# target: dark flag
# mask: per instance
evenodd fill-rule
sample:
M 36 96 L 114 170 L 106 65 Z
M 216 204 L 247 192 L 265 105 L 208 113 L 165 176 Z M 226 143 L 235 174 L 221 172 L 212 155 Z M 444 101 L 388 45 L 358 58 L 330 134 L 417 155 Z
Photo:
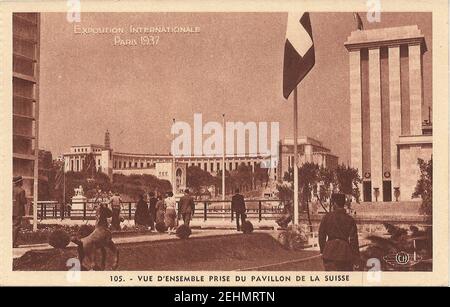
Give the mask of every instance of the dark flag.
M 62 188 L 64 184 L 64 163 L 62 163 L 60 167 L 60 169 L 59 167 L 55 176 L 55 189 L 58 190 Z
M 355 12 L 353 14 L 355 20 L 357 24 L 357 28 L 358 30 L 362 30 L 364 29 L 362 20 L 359 14 Z
M 313 67 L 315 63 L 315 56 L 311 25 L 310 20 L 309 13 L 300 13 L 289 13 L 288 17 L 284 57 L 283 78 L 283 96 L 287 99 L 291 93 Z

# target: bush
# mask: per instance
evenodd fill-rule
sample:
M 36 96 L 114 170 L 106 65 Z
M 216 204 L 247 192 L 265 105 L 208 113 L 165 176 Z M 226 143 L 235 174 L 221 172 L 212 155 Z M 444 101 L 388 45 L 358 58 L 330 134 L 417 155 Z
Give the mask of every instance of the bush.
M 254 228 L 252 223 L 248 220 L 244 222 L 242 226 L 242 230 L 244 234 L 248 234 L 253 232 Z
M 57 229 L 52 232 L 49 236 L 49 243 L 52 247 L 57 248 L 65 248 L 70 242 L 70 237 L 68 233 L 63 230 Z
M 95 227 L 93 225 L 89 225 L 85 224 L 83 225 L 81 225 L 79 229 L 77 234 L 79 238 L 84 238 L 88 236 L 94 231 Z
M 294 250 L 298 250 L 304 248 L 308 241 L 308 234 L 307 225 L 295 226 L 297 225 L 290 225 L 286 231 L 280 233 L 278 237 L 279 242 L 287 249 Z
M 156 223 L 155 227 L 158 232 L 162 233 L 166 231 L 167 229 L 166 225 L 164 224 L 166 223 L 161 222 L 157 222 L 159 223 Z
M 192 232 L 189 226 L 185 225 L 180 225 L 176 230 L 176 236 L 180 238 L 181 239 L 186 239 L 190 236 Z

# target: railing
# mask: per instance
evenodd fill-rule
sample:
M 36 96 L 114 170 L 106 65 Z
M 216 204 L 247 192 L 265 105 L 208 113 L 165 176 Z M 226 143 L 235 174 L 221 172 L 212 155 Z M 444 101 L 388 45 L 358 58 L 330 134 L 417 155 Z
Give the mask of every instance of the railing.
M 63 219 L 67 218 L 84 220 L 95 219 L 95 206 L 96 202 L 69 203 L 64 206 L 56 201 L 38 201 L 38 217 L 40 220 L 49 219 Z M 284 209 L 284 204 L 282 200 L 262 199 L 245 199 L 247 219 L 270 220 L 277 219 Z M 232 222 L 235 216 L 231 210 L 231 200 L 195 200 L 195 211 L 193 217 L 195 219 L 202 219 L 206 221 L 209 219 L 215 219 L 220 218 L 225 219 L 229 218 Z M 136 202 L 123 202 L 121 206 L 121 215 L 126 219 L 133 220 L 136 206 Z

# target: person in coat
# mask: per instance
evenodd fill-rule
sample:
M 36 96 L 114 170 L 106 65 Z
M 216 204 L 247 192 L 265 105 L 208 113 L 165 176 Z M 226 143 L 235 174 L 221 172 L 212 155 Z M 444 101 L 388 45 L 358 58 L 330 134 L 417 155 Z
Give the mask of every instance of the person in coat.
M 155 230 L 156 214 L 157 214 L 156 205 L 158 201 L 158 198 L 155 197 L 155 193 L 154 192 L 150 192 L 149 195 L 149 225 L 151 230 Z
M 136 209 L 134 218 L 136 227 L 137 226 L 139 226 L 147 228 L 149 225 L 149 211 L 148 206 L 144 199 L 144 195 L 139 195 L 139 199 L 137 203 L 136 204 Z
M 189 189 L 184 190 L 184 195 L 180 198 L 179 203 L 179 214 L 181 214 L 181 216 L 185 225 L 189 226 L 193 215 L 195 210 L 195 204 L 192 196 L 189 195 Z
M 25 206 L 27 202 L 25 191 L 22 186 L 23 184 L 23 180 L 22 176 L 14 176 L 13 179 L 13 193 L 12 197 L 13 203 L 12 217 L 13 233 L 13 248 L 18 247 L 17 243 L 20 230 L 21 229 L 22 219 L 25 214 Z
M 246 217 L 246 213 L 245 215 L 246 210 L 245 201 L 243 195 L 240 194 L 239 188 L 238 187 L 235 191 L 235 195 L 232 196 L 231 209 L 235 214 L 236 218 L 237 231 L 241 231 L 241 230 L 240 219 L 243 225 L 244 224 Z
M 335 210 L 326 214 L 322 219 L 319 228 L 319 241 L 320 251 L 323 257 L 323 263 L 326 271 L 353 271 L 353 265 L 359 263 L 359 247 L 357 229 L 355 220 L 345 212 L 345 194 L 333 194 L 331 199 L 335 206 Z
M 164 201 L 162 195 L 158 195 L 158 201 L 157 201 L 155 206 L 156 212 L 156 217 L 155 222 L 158 223 L 164 223 L 164 219 L 166 208 L 165 202 Z

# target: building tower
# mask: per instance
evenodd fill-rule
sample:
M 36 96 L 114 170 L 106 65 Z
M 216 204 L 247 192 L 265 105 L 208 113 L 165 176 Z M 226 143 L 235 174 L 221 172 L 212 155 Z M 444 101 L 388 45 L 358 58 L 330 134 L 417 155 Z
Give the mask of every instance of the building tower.
M 13 176 L 22 176 L 27 199 L 33 200 L 34 209 L 33 213 L 36 222 L 37 212 L 38 182 L 39 138 L 39 74 L 40 52 L 40 15 L 37 13 L 13 13 L 13 73 L 12 77 L 13 97 L 13 156 L 12 160 L 13 166 Z M 29 209 L 26 214 L 32 214 Z M 38 227 L 35 221 L 34 228 Z
M 110 138 L 110 134 L 108 128 L 105 133 L 105 137 L 104 142 L 105 149 L 111 149 Z
M 431 157 L 432 139 L 431 135 L 423 135 L 422 128 L 423 86 L 422 73 L 422 56 L 427 50 L 424 36 L 416 25 L 408 26 L 378 29 L 353 31 L 344 45 L 349 52 L 350 76 L 351 130 L 351 166 L 358 169 L 363 182 L 362 187 L 363 201 L 392 201 L 394 197 L 403 200 L 410 200 L 419 175 L 417 158 L 429 159 Z

